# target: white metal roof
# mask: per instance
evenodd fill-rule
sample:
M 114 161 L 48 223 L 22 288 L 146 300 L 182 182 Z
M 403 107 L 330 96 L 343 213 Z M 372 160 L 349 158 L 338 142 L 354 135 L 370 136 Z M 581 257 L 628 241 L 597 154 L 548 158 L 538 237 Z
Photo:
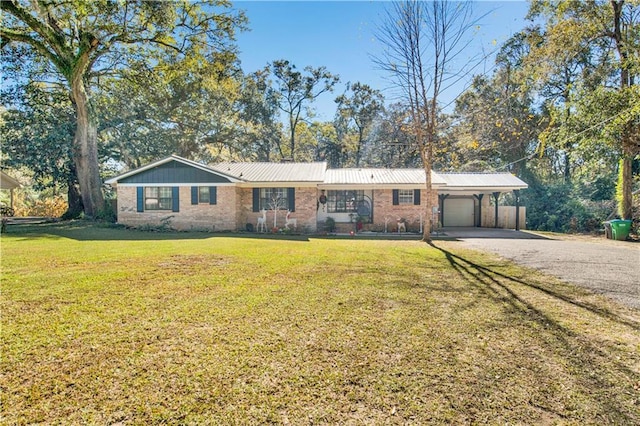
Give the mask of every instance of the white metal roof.
M 226 162 L 210 166 L 216 170 L 228 174 L 249 182 L 321 182 L 325 179 L 326 163 L 322 162 L 294 163 L 296 162 L 277 163 L 259 162 Z
M 285 183 L 316 184 L 326 188 L 350 186 L 355 187 L 417 187 L 425 184 L 425 171 L 421 168 L 400 169 L 376 168 L 355 168 L 327 169 L 326 162 L 310 162 L 302 163 L 288 162 L 282 163 L 254 162 L 227 162 L 209 166 L 173 155 L 108 180 L 105 183 L 113 184 L 127 177 L 170 161 L 178 161 L 211 173 L 217 173 L 226 177 L 232 182 L 249 185 L 255 183 L 259 186 L 276 183 Z M 450 190 L 459 194 L 463 191 L 500 191 L 528 188 L 527 184 L 510 173 L 441 173 L 432 171 L 432 184 L 441 191 Z M 3 173 L 2 184 L 9 183 L 9 179 Z
M 424 169 L 415 168 L 409 169 L 360 168 L 346 168 L 342 169 L 330 169 L 326 171 L 324 184 L 329 185 L 340 185 L 344 184 L 363 185 L 424 185 L 426 180 Z M 432 171 L 432 181 L 433 185 L 438 185 L 445 183 L 437 174 Z
M 444 182 L 447 188 L 498 188 L 521 189 L 528 188 L 527 184 L 515 176 L 509 173 L 437 173 Z

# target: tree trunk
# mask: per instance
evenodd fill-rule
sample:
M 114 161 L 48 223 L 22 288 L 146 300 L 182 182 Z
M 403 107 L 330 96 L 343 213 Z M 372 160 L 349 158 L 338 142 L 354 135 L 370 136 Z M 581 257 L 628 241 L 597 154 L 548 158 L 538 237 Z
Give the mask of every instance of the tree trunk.
M 84 210 L 77 177 L 77 173 L 75 165 L 71 164 L 70 169 L 71 175 L 68 180 L 67 185 L 67 203 L 68 207 L 66 212 L 62 215 L 63 219 L 74 219 L 80 217 Z
M 632 183 L 633 180 L 632 175 L 632 167 L 634 155 L 634 150 L 633 143 L 630 136 L 630 131 L 625 131 L 623 138 L 623 148 L 622 171 L 622 204 L 620 209 L 619 209 L 623 219 L 632 220 L 633 205 L 632 200 L 633 196 Z
M 622 201 L 621 212 L 624 219 L 632 220 L 632 166 L 634 154 L 633 137 L 633 125 L 629 124 L 624 130 L 621 138 L 622 142 L 623 159 L 622 164 Z M 631 84 L 632 80 L 628 62 L 628 55 L 622 30 L 622 9 L 625 1 L 615 0 L 611 0 L 611 4 L 614 12 L 614 30 L 613 34 L 621 65 L 620 70 L 620 88 L 623 93 Z
M 432 129 L 428 129 L 426 137 L 427 141 L 421 145 L 421 155 L 425 172 L 426 181 L 425 212 L 425 219 L 423 223 L 423 234 L 422 241 L 429 243 L 433 240 L 431 238 L 432 216 L 432 209 L 433 189 L 431 172 L 433 160 L 433 144 L 435 136 L 435 131 Z
M 67 201 L 68 207 L 66 212 L 64 213 L 63 218 L 68 219 L 74 219 L 79 217 L 84 210 L 80 191 L 78 185 L 76 181 L 71 179 L 68 183 L 67 197 Z
M 75 106 L 77 122 L 76 133 L 74 139 L 74 160 L 86 218 L 95 218 L 104 208 L 104 200 L 102 190 L 102 184 L 100 176 L 97 146 L 97 128 L 92 118 L 87 95 L 82 76 L 74 76 L 71 82 L 71 96 Z

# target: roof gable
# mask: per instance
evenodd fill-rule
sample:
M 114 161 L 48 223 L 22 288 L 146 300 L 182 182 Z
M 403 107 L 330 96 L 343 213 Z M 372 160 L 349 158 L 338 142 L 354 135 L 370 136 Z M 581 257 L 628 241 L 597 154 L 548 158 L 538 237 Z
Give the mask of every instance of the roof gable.
M 171 156 L 148 165 L 131 171 L 117 177 L 107 180 L 106 183 L 131 184 L 199 184 L 197 183 L 208 184 L 233 183 L 239 181 L 233 177 L 212 169 L 202 164 L 176 156 Z

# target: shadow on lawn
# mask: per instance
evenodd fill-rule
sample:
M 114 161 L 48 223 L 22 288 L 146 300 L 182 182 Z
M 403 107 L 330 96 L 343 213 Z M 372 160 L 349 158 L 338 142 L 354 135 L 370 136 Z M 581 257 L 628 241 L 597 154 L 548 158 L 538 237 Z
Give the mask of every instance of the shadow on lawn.
M 515 302 L 517 301 L 528 309 L 533 311 L 541 315 L 534 307 L 514 293 L 508 286 L 500 281 L 496 277 L 533 288 L 548 295 L 606 318 L 636 330 L 640 330 L 640 323 L 622 317 L 608 310 L 595 305 L 579 301 L 571 298 L 564 294 L 517 278 L 511 277 L 470 261 L 435 245 L 435 243 L 431 243 L 430 245 L 443 253 L 453 268 L 470 282 L 483 285 L 482 290 L 486 293 L 490 292 L 493 296 L 499 296 L 499 293 L 492 285 L 496 286 L 507 292 L 512 299 L 511 304 L 515 307 Z M 471 277 L 475 278 L 472 280 L 468 279 Z
M 622 373 L 633 382 L 637 381 L 637 373 L 633 369 L 619 361 L 608 358 L 602 347 L 584 336 L 569 329 L 556 321 L 534 305 L 520 297 L 508 284 L 518 284 L 532 288 L 552 297 L 601 316 L 636 331 L 640 330 L 640 323 L 620 316 L 608 310 L 591 304 L 578 301 L 568 296 L 533 283 L 503 274 L 473 262 L 439 247 L 434 243 L 429 243 L 432 247 L 442 252 L 454 270 L 467 282 L 496 303 L 507 305 L 510 313 L 537 323 L 545 330 L 551 330 L 550 335 L 562 349 L 564 356 L 577 374 L 577 378 L 585 389 L 599 390 L 591 395 L 602 403 L 602 409 L 615 414 L 617 420 L 622 420 L 626 424 L 632 424 L 638 418 L 624 409 L 622 400 L 616 402 L 617 397 L 607 392 L 615 387 L 615 373 L 606 375 L 614 364 L 617 371 Z
M 10 226 L 4 235 L 21 239 L 42 238 L 67 238 L 79 241 L 151 241 L 174 240 L 198 240 L 214 238 L 247 238 L 298 241 L 309 241 L 308 236 L 293 234 L 274 234 L 219 232 L 199 232 L 195 231 L 185 232 L 170 230 L 144 230 L 134 229 L 108 223 L 102 223 L 78 220 L 65 222 L 26 224 L 15 224 Z

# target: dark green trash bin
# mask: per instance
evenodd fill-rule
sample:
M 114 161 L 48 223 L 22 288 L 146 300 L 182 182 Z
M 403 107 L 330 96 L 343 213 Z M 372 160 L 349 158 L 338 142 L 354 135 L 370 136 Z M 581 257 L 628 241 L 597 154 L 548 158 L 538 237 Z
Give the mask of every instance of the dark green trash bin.
M 630 220 L 624 220 L 617 219 L 609 221 L 611 227 L 612 237 L 614 240 L 618 240 L 625 241 L 629 235 L 631 229 L 632 221 Z

